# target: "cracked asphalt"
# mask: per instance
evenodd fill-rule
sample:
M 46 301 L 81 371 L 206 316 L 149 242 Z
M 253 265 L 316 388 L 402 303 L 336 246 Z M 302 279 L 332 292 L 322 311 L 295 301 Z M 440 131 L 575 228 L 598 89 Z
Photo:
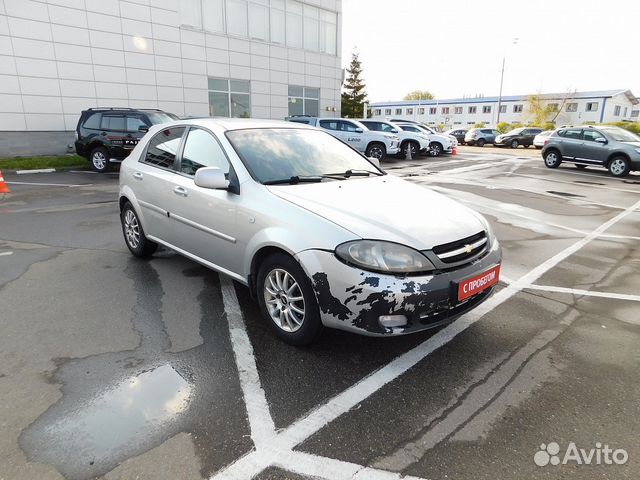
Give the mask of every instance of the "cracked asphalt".
M 517 284 L 513 294 L 423 358 L 306 438 L 293 450 L 336 461 L 336 470 L 275 464 L 259 472 L 257 479 L 355 478 L 339 472 L 353 464 L 365 467 L 356 478 L 503 479 L 640 479 L 640 208 L 640 173 L 616 180 L 600 169 L 579 170 L 567 164 L 556 170 L 546 169 L 537 151 L 460 148 L 457 156 L 385 162 L 386 171 L 456 199 L 482 212 L 490 220 L 505 252 L 499 293 Z M 132 258 L 124 244 L 118 218 L 117 174 L 99 175 L 81 171 L 18 175 L 4 172 L 12 193 L 0 198 L 0 479 L 208 479 L 254 449 L 244 395 L 236 363 L 218 274 L 164 249 L 147 262 Z M 235 292 L 274 426 L 280 431 L 433 336 L 433 331 L 385 340 L 328 330 L 316 345 L 302 350 L 275 339 L 244 286 L 235 284 Z M 625 464 L 581 464 L 561 461 L 571 442 L 586 452 L 607 445 L 628 454 Z M 537 466 L 533 456 L 552 441 L 560 445 L 560 465 Z M 518 281 L 545 265 L 533 282 Z

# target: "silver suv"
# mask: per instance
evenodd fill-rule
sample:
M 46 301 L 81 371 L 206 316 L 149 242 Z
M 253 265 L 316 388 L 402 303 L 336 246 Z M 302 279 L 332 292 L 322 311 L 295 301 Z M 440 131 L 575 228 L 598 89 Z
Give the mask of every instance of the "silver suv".
M 541 152 L 545 165 L 549 168 L 556 168 L 563 162 L 572 162 L 579 168 L 590 166 L 606 167 L 614 177 L 623 177 L 633 170 L 640 170 L 640 137 L 622 128 L 611 126 L 583 126 L 560 128 L 549 136 Z
M 476 145 L 482 147 L 486 144 L 494 144 L 496 137 L 500 134 L 497 130 L 489 128 L 471 128 L 465 135 L 464 140 L 466 144 L 471 146 Z
M 287 119 L 288 121 L 305 124 L 322 128 L 332 135 L 346 143 L 350 146 L 363 153 L 368 157 L 380 160 L 384 159 L 388 155 L 397 155 L 400 151 L 400 140 L 398 136 L 393 133 L 372 131 L 360 122 L 355 120 L 338 118 L 322 118 L 307 116 L 292 116 Z

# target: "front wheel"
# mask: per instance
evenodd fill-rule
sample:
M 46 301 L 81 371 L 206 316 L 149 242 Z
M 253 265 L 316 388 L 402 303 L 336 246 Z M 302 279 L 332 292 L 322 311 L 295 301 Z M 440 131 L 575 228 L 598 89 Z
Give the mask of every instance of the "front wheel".
M 611 174 L 615 177 L 625 177 L 630 171 L 631 166 L 629 161 L 627 158 L 619 156 L 614 158 L 609 162 L 608 169 Z
M 407 156 L 408 151 L 410 152 L 412 160 L 416 158 L 419 152 L 419 147 L 416 143 L 411 141 L 407 141 L 402 147 L 401 152 L 402 158 L 406 158 Z
M 97 147 L 91 151 L 89 159 L 93 170 L 99 173 L 107 173 L 110 169 L 110 157 L 109 153 L 107 149 L 103 147 Z
M 549 168 L 558 168 L 562 162 L 560 153 L 555 150 L 551 150 L 546 153 L 544 157 L 545 166 Z
M 379 160 L 383 160 L 386 156 L 386 148 L 383 144 L 379 143 L 371 143 L 367 148 L 365 153 L 367 157 L 375 158 Z
M 429 144 L 428 151 L 430 156 L 435 157 L 439 156 L 442 153 L 443 149 L 442 145 L 436 142 L 432 143 Z
M 510 145 L 511 148 L 514 149 L 518 148 L 519 144 L 520 143 L 516 140 L 513 140 Z
M 121 221 L 124 238 L 127 246 L 133 255 L 140 258 L 145 258 L 149 257 L 156 251 L 158 247 L 157 243 L 147 239 L 137 213 L 131 204 L 128 201 L 124 206 L 121 212 Z
M 261 313 L 281 339 L 292 345 L 299 346 L 309 345 L 317 339 L 323 328 L 316 299 L 310 281 L 298 263 L 288 255 L 279 253 L 270 256 L 262 264 L 259 269 L 257 279 L 257 295 Z
M 486 143 L 484 139 L 479 139 L 476 143 L 477 146 L 479 147 L 483 147 L 485 144 Z

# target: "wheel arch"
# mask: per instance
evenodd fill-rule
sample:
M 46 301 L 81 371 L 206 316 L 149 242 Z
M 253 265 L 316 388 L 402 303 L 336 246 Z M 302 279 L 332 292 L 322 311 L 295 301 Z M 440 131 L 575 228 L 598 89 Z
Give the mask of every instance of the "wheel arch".
M 608 168 L 609 165 L 612 160 L 617 157 L 622 157 L 626 159 L 626 160 L 630 162 L 631 160 L 629 156 L 626 152 L 620 151 L 615 151 L 608 156 L 606 161 L 603 165 Z
M 251 259 L 247 280 L 251 296 L 255 299 L 257 286 L 257 274 L 261 264 L 270 256 L 276 254 L 283 254 L 288 256 L 297 262 L 298 262 L 295 258 L 294 254 L 281 246 L 273 244 L 274 245 L 265 245 L 259 248 L 253 255 Z

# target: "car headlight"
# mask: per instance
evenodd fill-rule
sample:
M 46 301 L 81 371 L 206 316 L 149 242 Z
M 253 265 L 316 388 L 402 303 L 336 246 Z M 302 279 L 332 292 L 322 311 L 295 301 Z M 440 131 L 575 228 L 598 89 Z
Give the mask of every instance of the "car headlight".
M 391 242 L 375 240 L 358 240 L 340 244 L 335 251 L 336 255 L 345 262 L 363 269 L 378 272 L 402 274 L 431 271 L 436 267 L 422 254 L 418 251 L 403 245 Z

